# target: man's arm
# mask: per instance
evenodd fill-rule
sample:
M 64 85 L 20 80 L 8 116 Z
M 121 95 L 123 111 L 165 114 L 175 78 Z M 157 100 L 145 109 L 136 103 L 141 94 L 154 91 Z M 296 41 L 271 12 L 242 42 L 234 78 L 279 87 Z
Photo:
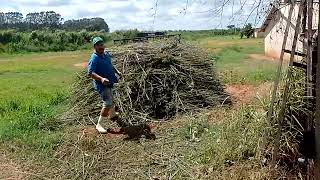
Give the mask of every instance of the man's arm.
M 95 80 L 103 82 L 102 81 L 103 79 L 105 79 L 94 72 L 93 71 L 90 75 L 91 78 Z
M 90 77 L 95 80 L 99 81 L 104 85 L 108 85 L 109 81 L 107 78 L 104 78 L 93 72 L 90 74 Z

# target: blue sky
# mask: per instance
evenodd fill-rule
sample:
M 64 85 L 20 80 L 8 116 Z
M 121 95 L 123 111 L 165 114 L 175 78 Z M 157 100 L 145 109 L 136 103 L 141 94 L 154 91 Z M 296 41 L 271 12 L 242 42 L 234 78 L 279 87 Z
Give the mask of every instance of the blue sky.
M 223 11 L 220 8 L 224 0 L 159 0 L 156 8 L 156 0 L 70 0 L 10 0 L 0 0 L 0 12 L 19 11 L 25 15 L 30 12 L 48 11 L 52 10 L 62 15 L 65 20 L 72 19 L 95 17 L 101 17 L 105 19 L 112 31 L 122 29 L 132 29 L 136 28 L 140 30 L 176 30 L 183 29 L 194 30 L 203 29 L 224 28 L 228 25 L 233 24 L 240 27 L 246 22 L 250 22 L 258 25 L 264 18 L 263 14 L 258 18 L 256 11 L 249 17 L 250 12 L 257 6 L 257 0 L 227 0 L 230 2 L 224 6 Z M 260 13 L 267 3 L 268 0 L 263 0 L 264 3 L 258 8 Z

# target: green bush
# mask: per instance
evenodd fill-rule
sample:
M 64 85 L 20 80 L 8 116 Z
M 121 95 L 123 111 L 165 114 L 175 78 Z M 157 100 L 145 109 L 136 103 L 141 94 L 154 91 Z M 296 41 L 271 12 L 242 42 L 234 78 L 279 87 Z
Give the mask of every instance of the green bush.
M 29 32 L 19 32 L 12 30 L 0 31 L 0 54 L 5 52 L 10 53 L 24 52 L 57 51 L 72 51 L 86 48 L 91 47 L 91 39 L 96 36 L 99 36 L 103 38 L 107 44 L 111 43 L 113 39 L 131 38 L 135 37 L 139 31 L 138 30 L 118 31 L 111 33 L 99 31 L 100 32 L 88 32 L 85 30 L 78 32 L 69 32 L 62 30 L 52 30 L 49 29 L 45 30 L 41 30 Z
M 243 36 L 247 37 L 248 38 L 252 37 L 254 33 L 254 28 L 253 30 L 252 24 L 249 23 L 245 25 L 245 26 L 242 30 L 240 34 L 240 37 L 243 38 Z
M 189 41 L 195 41 L 204 38 L 212 37 L 217 36 L 222 36 L 235 35 L 239 35 L 240 31 L 240 29 L 239 28 L 235 28 L 233 29 L 221 29 L 207 30 L 189 31 L 184 30 L 180 31 L 168 31 L 168 34 L 181 34 L 182 38 Z
M 61 51 L 68 50 L 72 51 L 87 47 L 86 44 L 89 44 L 92 36 L 100 36 L 106 41 L 111 41 L 112 39 L 110 33 L 100 32 L 95 32 L 89 33 L 84 31 L 78 32 L 67 32 L 60 30 L 53 31 L 49 30 L 41 31 L 32 31 L 31 33 L 25 32 L 18 32 L 11 30 L 6 31 L 0 31 L 0 54 L 5 52 L 10 53 L 24 52 L 57 51 Z
M 2 53 L 6 52 L 6 46 L 4 46 L 4 45 L 0 43 L 0 53 Z
M 110 45 L 115 39 L 132 38 L 136 37 L 139 32 L 137 29 L 131 30 L 121 30 L 110 33 L 101 31 L 89 32 L 85 30 L 78 32 L 71 32 L 63 30 L 54 30 L 46 29 L 44 30 L 37 30 L 30 32 L 19 32 L 15 30 L 10 30 L 0 31 L 0 53 L 6 52 L 9 53 L 25 52 L 58 51 L 72 51 L 90 47 L 92 47 L 91 42 L 92 38 L 96 36 L 100 36 L 105 41 L 107 45 Z M 239 34 L 240 30 L 236 28 L 231 30 L 220 29 L 214 30 L 192 31 L 171 31 L 167 34 L 175 33 L 173 34 L 181 33 L 183 38 L 186 40 L 191 41 L 197 40 L 203 38 L 214 36 Z
M 13 31 L 2 31 L 4 32 L 0 32 L 0 43 L 5 44 L 7 44 L 13 41 L 13 36 L 14 38 L 15 32 Z

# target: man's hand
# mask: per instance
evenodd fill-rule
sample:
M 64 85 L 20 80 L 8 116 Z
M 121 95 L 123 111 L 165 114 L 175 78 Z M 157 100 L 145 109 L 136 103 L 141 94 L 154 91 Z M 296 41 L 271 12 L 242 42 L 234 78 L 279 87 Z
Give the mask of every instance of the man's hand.
M 105 86 L 109 84 L 109 80 L 105 78 L 102 78 L 101 81 L 104 86 Z
M 92 72 L 90 76 L 92 76 L 90 77 L 97 81 L 99 81 L 105 86 L 109 84 L 109 80 L 106 78 L 104 78 L 93 72 Z

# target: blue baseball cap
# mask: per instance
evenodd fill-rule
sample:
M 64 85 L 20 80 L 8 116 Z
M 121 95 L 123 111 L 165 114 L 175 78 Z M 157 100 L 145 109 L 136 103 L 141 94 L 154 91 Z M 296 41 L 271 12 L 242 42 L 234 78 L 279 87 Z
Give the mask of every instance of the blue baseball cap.
M 100 42 L 104 43 L 102 42 L 104 42 L 102 38 L 98 36 L 96 38 L 95 36 L 92 40 L 93 45 L 95 45 Z

